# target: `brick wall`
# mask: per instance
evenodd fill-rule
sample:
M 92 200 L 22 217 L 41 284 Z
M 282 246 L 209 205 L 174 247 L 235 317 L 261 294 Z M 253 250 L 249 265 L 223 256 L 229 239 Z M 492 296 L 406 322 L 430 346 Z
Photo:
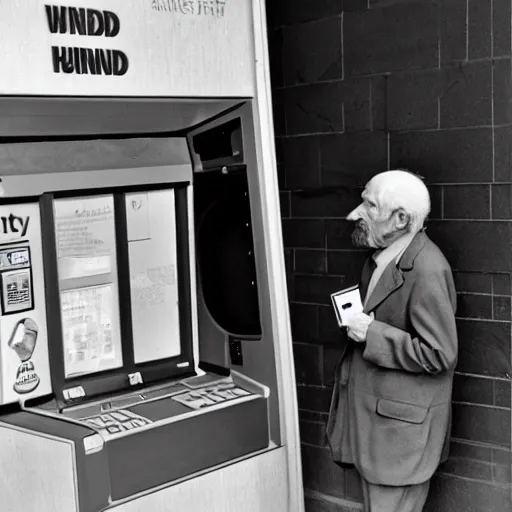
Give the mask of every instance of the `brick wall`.
M 350 247 L 350 229 L 343 217 L 358 203 L 361 186 L 374 174 L 389 168 L 405 167 L 424 175 L 430 187 L 433 206 L 427 232 L 443 251 L 453 266 L 458 294 L 459 365 L 455 381 L 452 456 L 435 477 L 427 510 L 433 512 L 511 510 L 511 399 L 512 145 L 511 0 L 271 0 L 267 2 L 278 165 L 300 415 L 304 473 L 308 510 L 328 512 L 352 509 L 343 506 L 362 499 L 357 473 L 334 466 L 324 446 L 324 426 L 330 398 L 334 366 L 341 353 L 342 343 L 329 302 L 329 293 L 356 282 L 366 253 Z

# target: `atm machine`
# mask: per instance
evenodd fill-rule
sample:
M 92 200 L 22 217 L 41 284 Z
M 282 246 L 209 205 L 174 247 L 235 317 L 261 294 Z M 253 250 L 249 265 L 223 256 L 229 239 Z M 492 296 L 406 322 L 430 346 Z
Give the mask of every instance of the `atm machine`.
M 0 99 L 0 482 L 2 512 L 196 511 L 299 512 L 304 511 L 295 390 L 271 116 L 264 4 L 258 0 L 111 0 L 107 8 L 97 0 L 70 0 L 61 6 L 35 0 L 0 2 L 0 45 L 11 50 L 1 54 Z

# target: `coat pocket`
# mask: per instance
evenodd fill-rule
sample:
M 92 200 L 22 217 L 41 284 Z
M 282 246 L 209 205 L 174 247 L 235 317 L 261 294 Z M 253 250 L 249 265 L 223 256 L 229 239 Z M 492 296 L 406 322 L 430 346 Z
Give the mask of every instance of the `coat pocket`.
M 376 409 L 377 414 L 384 417 L 402 421 L 413 424 L 420 424 L 425 421 L 428 410 L 428 408 L 412 404 L 382 398 L 377 400 Z

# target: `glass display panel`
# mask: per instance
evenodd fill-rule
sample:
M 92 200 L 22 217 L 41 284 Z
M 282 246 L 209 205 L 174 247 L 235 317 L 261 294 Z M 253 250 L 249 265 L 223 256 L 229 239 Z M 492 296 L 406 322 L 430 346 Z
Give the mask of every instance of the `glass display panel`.
M 117 274 L 116 239 L 113 195 L 98 195 L 94 196 L 60 199 L 54 200 L 54 216 L 59 279 L 65 374 L 66 378 L 120 368 L 123 364 L 120 328 L 119 301 Z
M 128 240 L 131 296 L 131 309 L 134 351 L 134 359 L 136 364 L 179 356 L 181 352 L 178 279 L 177 271 L 176 216 L 174 189 L 126 194 L 126 216 Z

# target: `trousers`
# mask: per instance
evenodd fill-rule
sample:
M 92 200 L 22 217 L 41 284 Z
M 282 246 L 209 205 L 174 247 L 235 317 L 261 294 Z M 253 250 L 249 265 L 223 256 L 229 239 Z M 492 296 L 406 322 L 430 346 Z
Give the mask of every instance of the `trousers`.
M 361 477 L 364 500 L 364 512 L 422 512 L 429 492 L 430 480 L 420 484 L 398 487 L 371 484 Z

